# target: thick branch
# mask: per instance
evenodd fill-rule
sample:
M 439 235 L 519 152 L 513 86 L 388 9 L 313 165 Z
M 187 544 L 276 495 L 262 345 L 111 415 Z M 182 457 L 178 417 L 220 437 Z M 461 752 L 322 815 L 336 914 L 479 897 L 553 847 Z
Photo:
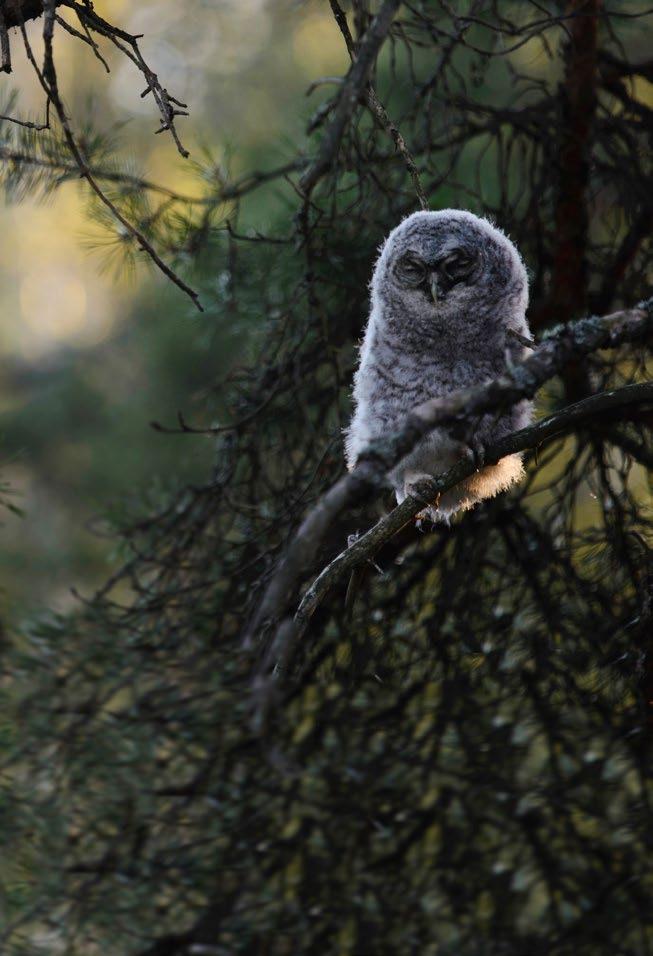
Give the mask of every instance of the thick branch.
M 653 59 L 633 63 L 623 60 L 606 50 L 600 50 L 599 57 L 602 75 L 623 76 L 641 76 L 653 83 Z
M 616 346 L 625 341 L 644 340 L 653 332 L 653 297 L 636 308 L 600 317 L 587 318 L 556 329 L 521 363 L 510 368 L 504 375 L 483 385 L 458 391 L 446 397 L 433 399 L 415 408 L 406 418 L 401 429 L 371 444 L 350 473 L 342 477 L 318 501 L 303 521 L 274 573 L 246 632 L 245 645 L 251 648 L 260 629 L 279 620 L 294 597 L 299 582 L 313 562 L 328 529 L 340 512 L 362 500 L 384 485 L 388 471 L 415 446 L 422 437 L 435 428 L 467 421 L 490 410 L 505 410 L 524 398 L 531 398 L 542 384 L 560 372 L 571 362 L 602 348 Z
M 24 22 L 42 16 L 44 11 L 44 6 L 42 0 L 3 0 L 0 5 L 3 7 L 4 17 L 7 28 L 18 27 Z M 56 7 L 62 4 L 65 0 L 55 0 L 54 5 Z
M 534 447 L 570 431 L 601 414 L 628 406 L 653 403 L 653 382 L 646 382 L 600 393 L 566 407 L 531 426 L 506 436 L 485 449 L 485 462 L 489 465 L 494 464 L 504 457 Z M 402 503 L 332 561 L 305 592 L 295 617 L 297 636 L 301 636 L 315 610 L 326 594 L 348 571 L 374 556 L 382 545 L 391 538 L 423 509 L 425 501 L 409 496 Z M 447 472 L 424 483 L 425 497 L 432 500 L 473 473 L 475 465 L 468 459 L 464 459 Z
M 555 244 L 549 296 L 542 307 L 532 316 L 531 327 L 537 329 L 549 323 L 552 318 L 562 313 L 573 319 L 582 314 L 586 306 L 587 284 L 587 267 L 586 256 L 588 225 L 587 196 L 592 130 L 597 104 L 597 32 L 602 0 L 567 0 L 566 13 L 571 19 L 564 80 L 560 93 L 561 114 L 558 147 L 558 184 L 555 213 Z

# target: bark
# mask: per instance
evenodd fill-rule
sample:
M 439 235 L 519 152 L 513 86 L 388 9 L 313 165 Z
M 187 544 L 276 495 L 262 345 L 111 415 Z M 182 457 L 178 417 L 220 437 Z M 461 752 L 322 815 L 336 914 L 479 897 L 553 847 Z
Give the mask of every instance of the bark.
M 42 0 L 0 0 L 0 7 L 4 15 L 5 25 L 7 28 L 18 27 L 23 22 L 42 16 L 44 10 Z M 55 0 L 55 6 L 60 6 L 64 0 Z
M 597 32 L 602 0 L 568 0 L 565 13 L 569 18 L 569 38 L 565 53 L 565 75 L 561 95 L 561 123 L 558 147 L 558 192 L 555 211 L 555 240 L 550 288 L 546 301 L 533 313 L 531 323 L 535 330 L 557 320 L 563 315 L 570 321 L 584 313 L 587 305 L 587 263 L 586 256 L 589 223 L 587 207 L 587 194 L 592 133 L 597 101 Z

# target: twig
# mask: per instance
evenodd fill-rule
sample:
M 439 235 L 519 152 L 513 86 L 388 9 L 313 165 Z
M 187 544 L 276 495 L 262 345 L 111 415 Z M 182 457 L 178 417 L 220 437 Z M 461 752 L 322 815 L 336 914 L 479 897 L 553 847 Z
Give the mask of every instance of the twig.
M 356 54 L 356 45 L 351 34 L 345 13 L 337 0 L 329 0 L 332 11 L 337 24 L 344 38 L 348 53 L 352 62 Z
M 390 136 L 403 159 L 412 181 L 417 196 L 422 209 L 427 210 L 429 205 L 420 180 L 418 169 L 401 133 L 396 125 L 390 118 L 373 85 L 369 83 L 365 95 L 365 101 L 368 107 L 381 126 Z M 337 0 L 329 0 L 336 21 L 343 36 L 350 58 L 354 60 L 356 53 L 356 47 L 347 22 L 346 16 Z
M 291 171 L 296 171 L 305 167 L 306 160 L 297 160 L 266 171 L 255 171 L 245 174 L 232 182 L 223 184 L 218 191 L 208 196 L 194 196 L 181 193 L 139 176 L 124 172 L 86 165 L 89 171 L 96 181 L 100 180 L 132 186 L 136 189 L 158 193 L 182 203 L 211 206 L 223 202 L 235 200 L 277 178 L 281 178 Z M 34 166 L 66 174 L 79 175 L 80 169 L 76 162 L 65 162 L 45 156 L 40 156 L 0 146 L 0 160 L 28 166 Z M 11 117 L 0 117 L 30 128 L 45 129 L 47 125 L 41 126 L 17 120 Z
M 174 119 L 176 115 L 187 115 L 186 105 L 171 95 L 161 84 L 156 74 L 152 71 L 143 57 L 138 46 L 138 36 L 131 35 L 105 20 L 89 5 L 71 0 L 62 0 L 63 4 L 75 12 L 81 24 L 86 28 L 91 29 L 110 40 L 117 48 L 133 62 L 145 78 L 147 86 L 141 96 L 152 93 L 161 117 L 161 126 L 156 132 L 170 131 L 178 151 L 185 158 L 189 157 L 189 153 L 181 142 L 176 130 Z
M 356 60 L 353 63 L 341 88 L 333 120 L 325 132 L 317 158 L 301 177 L 299 186 L 307 197 L 321 178 L 329 169 L 337 153 L 345 128 L 353 113 L 375 59 L 389 31 L 395 14 L 402 0 L 384 0 L 382 7 L 372 21 L 361 42 Z
M 100 52 L 99 48 L 91 36 L 88 28 L 83 21 L 82 24 L 84 34 L 72 27 L 63 17 L 56 15 L 55 19 L 62 29 L 91 47 L 96 58 L 101 62 L 104 67 L 106 72 L 111 73 L 110 68 L 107 62 Z
M 403 158 L 421 207 L 424 210 L 428 210 L 429 206 L 427 198 L 422 186 L 416 164 L 398 128 L 390 118 L 372 86 L 371 85 L 366 94 L 366 102 L 371 111 L 385 131 L 391 136 L 396 148 Z
M 49 128 L 49 121 L 43 124 L 38 124 L 31 121 L 25 121 L 8 115 L 0 114 L 0 121 L 10 122 L 21 127 L 38 131 L 43 131 Z M 0 148 L 0 158 L 5 159 L 5 153 L 8 152 Z M 78 172 L 77 168 L 74 169 Z
M 122 215 L 115 205 L 105 194 L 92 175 L 73 133 L 59 93 L 52 46 L 55 17 L 55 0 L 44 0 L 44 26 L 43 30 L 44 52 L 43 71 L 38 71 L 39 78 L 59 118 L 66 141 L 73 156 L 79 167 L 80 175 L 85 178 L 94 193 L 159 268 L 161 272 L 190 297 L 199 311 L 203 311 L 198 293 L 185 283 L 163 260 L 152 245 L 142 233 Z M 25 46 L 29 46 L 24 26 L 21 26 Z
M 617 249 L 611 266 L 604 275 L 598 295 L 593 303 L 594 307 L 600 311 L 610 307 L 616 291 L 622 281 L 628 267 L 635 258 L 642 244 L 651 234 L 651 229 L 653 225 L 653 205 L 649 202 L 642 205 L 628 231 Z

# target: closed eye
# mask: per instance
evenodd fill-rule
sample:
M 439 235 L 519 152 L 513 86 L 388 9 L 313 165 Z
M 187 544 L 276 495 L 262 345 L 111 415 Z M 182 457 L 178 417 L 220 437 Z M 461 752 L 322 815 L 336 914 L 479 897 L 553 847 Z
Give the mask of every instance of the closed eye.
M 410 286 L 419 286 L 425 279 L 427 270 L 425 262 L 413 254 L 402 257 L 397 263 L 396 270 L 398 276 L 403 283 Z
M 474 265 L 474 258 L 465 252 L 458 251 L 449 255 L 443 264 L 443 268 L 446 275 L 453 281 L 459 281 L 465 278 L 472 272 Z

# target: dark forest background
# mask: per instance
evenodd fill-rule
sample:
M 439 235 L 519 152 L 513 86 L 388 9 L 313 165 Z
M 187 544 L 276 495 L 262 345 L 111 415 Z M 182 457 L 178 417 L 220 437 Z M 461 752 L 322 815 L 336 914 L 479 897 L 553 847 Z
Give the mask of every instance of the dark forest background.
M 653 568 L 651 562 L 651 288 L 653 13 L 641 2 L 511 0 L 191 3 L 179 11 L 164 3 L 4 2 L 0 3 L 0 180 L 10 203 L 2 213 L 0 292 L 5 319 L 1 433 L 2 587 L 0 950 L 7 953 L 270 954 L 306 953 L 561 956 L 568 953 L 641 955 L 653 952 L 651 810 Z M 516 242 L 529 268 L 534 352 L 530 364 L 511 373 L 510 388 L 535 392 L 539 426 L 521 439 L 529 476 L 522 486 L 443 527 L 423 529 L 397 511 L 381 480 L 393 448 L 379 448 L 358 477 L 344 478 L 342 440 L 373 263 L 383 237 L 407 213 L 452 205 L 492 217 Z M 515 401 L 506 385 L 490 402 Z

